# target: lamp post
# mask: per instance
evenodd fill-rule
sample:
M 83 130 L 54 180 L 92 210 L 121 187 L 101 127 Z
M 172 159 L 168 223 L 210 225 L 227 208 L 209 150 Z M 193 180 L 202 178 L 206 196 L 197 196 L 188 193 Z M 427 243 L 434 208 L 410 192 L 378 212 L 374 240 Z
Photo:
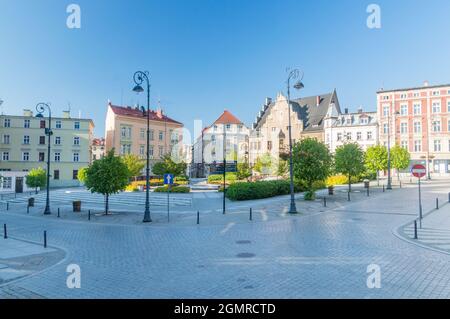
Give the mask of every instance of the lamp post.
M 37 117 L 43 117 L 43 114 L 47 108 L 48 114 L 48 129 L 46 126 L 45 130 L 45 134 L 48 136 L 47 161 L 47 171 L 46 192 L 46 207 L 45 205 L 44 215 L 51 215 L 50 204 L 49 186 L 50 180 L 50 167 L 51 145 L 51 137 L 52 133 L 51 126 L 51 109 L 49 105 L 49 103 L 38 103 L 36 106 L 36 111 L 38 112 Z
M 391 120 L 391 113 L 389 110 L 388 119 L 388 139 L 387 143 L 388 155 L 388 161 L 387 166 L 388 178 L 386 190 L 392 190 L 392 184 L 391 179 L 392 181 L 391 174 L 391 154 L 390 139 L 391 123 L 390 118 Z M 394 115 L 400 114 L 399 113 L 394 111 Z
M 296 208 L 294 192 L 294 184 L 293 169 L 292 138 L 291 115 L 290 91 L 291 85 L 291 80 L 296 80 L 300 74 L 300 70 L 296 69 L 292 70 L 288 69 L 289 75 L 287 81 L 287 92 L 288 114 L 288 122 L 289 144 L 289 157 L 290 179 L 290 194 L 291 196 L 290 201 L 290 205 L 289 214 L 296 214 L 298 213 Z M 303 72 L 302 75 L 298 81 L 294 84 L 294 88 L 299 90 L 305 87 L 301 81 L 303 77 Z
M 145 81 L 147 85 L 147 109 L 146 113 L 147 121 L 147 127 L 146 142 L 147 146 L 146 157 L 146 197 L 144 217 L 143 222 L 145 223 L 152 222 L 150 214 L 149 192 L 150 190 L 150 163 L 149 159 L 150 139 L 150 87 L 149 72 L 145 71 L 146 72 L 138 71 L 134 73 L 133 79 L 136 85 L 133 89 L 134 92 L 139 93 L 143 92 L 144 88 L 140 85 Z M 143 112 L 145 115 L 145 111 L 143 108 Z
M 226 142 L 227 144 L 226 137 L 226 125 L 224 122 L 223 127 L 223 214 L 225 214 L 226 204 L 225 195 L 226 197 Z

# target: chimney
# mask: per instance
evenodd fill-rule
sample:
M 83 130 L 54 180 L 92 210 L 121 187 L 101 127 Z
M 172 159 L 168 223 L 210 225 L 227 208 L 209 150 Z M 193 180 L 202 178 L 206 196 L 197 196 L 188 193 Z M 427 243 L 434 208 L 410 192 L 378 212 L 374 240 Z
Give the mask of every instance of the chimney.
M 23 115 L 27 117 L 31 117 L 33 116 L 33 112 L 32 111 L 28 109 L 24 109 L 23 111 Z
M 348 108 L 345 108 L 344 110 L 345 114 L 348 114 Z
M 161 119 L 163 118 L 163 113 L 162 109 L 158 109 L 156 113 L 157 117 Z
M 428 81 L 424 81 L 424 82 L 423 86 L 426 87 L 430 86 L 429 85 L 429 82 Z
M 70 111 L 63 111 L 62 113 L 62 117 L 66 119 L 69 119 L 70 117 Z
M 318 96 L 316 98 L 316 106 L 319 106 L 320 104 L 321 98 L 322 97 Z

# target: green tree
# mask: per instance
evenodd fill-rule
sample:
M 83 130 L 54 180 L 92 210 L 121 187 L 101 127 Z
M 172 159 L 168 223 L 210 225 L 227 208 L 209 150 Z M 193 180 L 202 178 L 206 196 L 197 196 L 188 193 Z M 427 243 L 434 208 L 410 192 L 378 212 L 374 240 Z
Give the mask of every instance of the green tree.
M 313 184 L 317 181 L 323 181 L 331 174 L 332 157 L 327 147 L 322 143 L 312 138 L 306 138 L 294 145 L 293 153 L 294 169 L 294 176 L 297 180 L 301 180 L 305 182 L 308 191 L 305 195 L 305 199 L 315 199 L 315 191 Z
M 410 163 L 410 154 L 407 149 L 404 148 L 398 145 L 395 145 L 395 146 L 391 148 L 391 164 L 393 169 L 394 167 L 397 171 L 397 175 L 399 181 L 400 179 L 400 170 L 408 168 Z
M 266 153 L 259 157 L 257 159 L 254 165 L 254 170 L 262 175 L 275 175 L 278 169 L 277 164 L 275 158 L 270 155 L 270 153 Z
M 280 157 L 279 161 L 278 162 L 278 166 L 277 175 L 281 177 L 283 177 L 287 175 L 289 171 L 289 161 L 287 160 L 285 160 Z
M 241 162 L 237 164 L 237 176 L 238 180 L 242 180 L 247 179 L 252 176 L 252 173 L 249 164 L 246 162 Z
M 84 183 L 86 179 L 86 174 L 88 167 L 84 167 L 80 169 L 79 170 L 77 175 L 77 179 L 82 183 Z
M 38 190 L 36 189 L 41 188 L 46 186 L 47 180 L 46 172 L 43 168 L 39 167 L 40 168 L 34 168 L 30 171 L 26 177 L 26 185 L 30 188 L 35 188 L 35 191 L 37 195 Z
M 187 164 L 184 162 L 176 163 L 176 162 L 172 160 L 171 156 L 168 154 L 161 158 L 161 161 L 154 164 L 152 168 L 152 173 L 158 176 L 162 176 L 165 174 L 172 174 L 175 176 L 184 176 L 186 172 Z
M 127 167 L 130 173 L 130 178 L 138 176 L 142 173 L 141 172 L 145 166 L 145 164 L 143 160 L 139 158 L 139 156 L 132 154 L 127 154 L 122 157 L 122 160 Z
M 387 148 L 382 145 L 376 145 L 368 148 L 365 155 L 365 165 L 369 172 L 377 174 L 377 181 L 379 186 L 379 172 L 387 169 L 388 155 Z
M 109 196 L 124 190 L 128 184 L 130 173 L 126 165 L 120 157 L 114 155 L 114 149 L 109 151 L 106 156 L 93 162 L 86 171 L 85 187 L 93 193 L 99 193 L 105 195 L 105 214 L 108 214 L 109 206 Z
M 358 144 L 354 143 L 348 143 L 337 148 L 335 154 L 335 171 L 349 177 L 348 178 L 349 193 L 351 190 L 351 177 L 357 176 L 364 172 L 365 167 L 364 164 L 364 154 Z

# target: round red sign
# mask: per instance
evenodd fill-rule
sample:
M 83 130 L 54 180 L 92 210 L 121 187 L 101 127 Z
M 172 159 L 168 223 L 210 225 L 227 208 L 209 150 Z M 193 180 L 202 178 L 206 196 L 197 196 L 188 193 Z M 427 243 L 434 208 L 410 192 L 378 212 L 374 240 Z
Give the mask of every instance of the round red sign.
M 411 172 L 415 177 L 420 178 L 424 177 L 426 174 L 426 167 L 420 164 L 417 164 L 412 167 Z

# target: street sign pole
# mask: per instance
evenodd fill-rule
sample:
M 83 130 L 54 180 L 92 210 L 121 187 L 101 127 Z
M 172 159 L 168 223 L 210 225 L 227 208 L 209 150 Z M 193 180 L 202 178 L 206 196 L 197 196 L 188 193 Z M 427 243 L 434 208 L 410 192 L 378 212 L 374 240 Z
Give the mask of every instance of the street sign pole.
M 170 195 L 171 185 L 168 185 L 167 200 L 167 214 L 168 222 L 170 222 Z
M 421 178 L 418 178 L 418 182 L 419 196 L 419 214 L 420 228 L 422 228 L 422 209 L 421 192 Z
M 171 186 L 173 185 L 174 181 L 174 175 L 172 174 L 164 174 L 164 184 L 167 185 L 167 218 L 169 223 L 170 221 L 170 196 Z
M 425 166 L 421 165 L 422 164 L 417 164 L 412 167 L 411 170 L 412 175 L 418 178 L 418 182 L 419 200 L 419 227 L 422 228 L 422 217 L 423 219 L 422 210 L 421 189 L 421 178 L 425 176 L 427 171 Z

